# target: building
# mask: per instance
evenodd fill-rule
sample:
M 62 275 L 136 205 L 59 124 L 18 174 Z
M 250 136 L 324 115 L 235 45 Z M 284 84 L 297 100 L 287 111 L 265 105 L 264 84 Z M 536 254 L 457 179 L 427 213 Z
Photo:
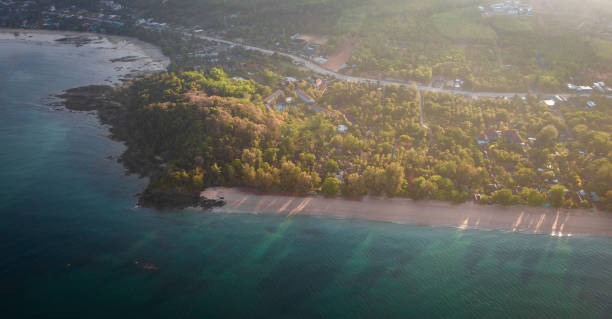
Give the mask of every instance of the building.
M 326 64 L 328 60 L 326 58 L 322 57 L 317 57 L 313 59 L 314 62 L 320 65 L 322 65 Z
M 340 124 L 339 126 L 338 124 L 337 131 L 340 133 L 344 133 L 348 131 L 348 127 L 346 125 L 342 124 Z
M 498 131 L 494 129 L 487 129 L 484 132 L 484 136 L 485 134 L 489 141 L 496 141 L 501 133 L 501 131 Z
M 513 129 L 511 130 L 506 130 L 502 131 L 501 136 L 503 138 L 510 142 L 512 144 L 522 144 L 524 143 L 522 138 L 519 133 L 518 130 Z
M 293 83 L 297 82 L 297 79 L 292 77 L 284 77 L 283 80 L 284 82 L 289 83 Z
M 453 88 L 458 90 L 462 88 L 464 84 L 464 81 L 460 80 L 461 79 L 456 79 L 454 83 Z
M 489 143 L 489 139 L 487 135 L 486 134 L 482 134 L 478 136 L 477 136 L 476 140 L 478 145 L 487 145 Z
M 110 8 L 110 9 L 114 11 L 118 11 L 122 9 L 123 8 L 121 4 L 116 3 L 113 1 L 101 1 L 101 3 L 105 5 Z
M 552 107 L 556 105 L 555 100 L 549 99 L 547 100 L 543 100 L 539 102 L 543 104 L 544 104 L 550 107 Z
M 308 104 L 314 104 L 315 102 L 315 100 L 310 96 L 304 92 L 300 89 L 296 89 L 295 91 L 299 98 L 304 102 Z
M 273 102 L 280 96 L 284 94 L 285 93 L 281 90 L 278 90 L 276 91 L 264 99 L 264 103 L 267 105 L 269 105 Z
M 500 3 L 495 3 L 490 5 L 489 8 L 492 13 L 500 14 L 519 15 L 529 15 L 529 16 L 533 14 L 533 9 L 530 5 L 524 4 L 519 1 L 512 1 L 508 0 Z M 489 14 L 486 11 L 485 7 L 480 6 L 479 9 L 483 15 Z
M 606 93 L 606 86 L 604 82 L 595 82 L 597 83 L 593 83 L 593 88 L 596 90 L 600 91 L 602 93 Z

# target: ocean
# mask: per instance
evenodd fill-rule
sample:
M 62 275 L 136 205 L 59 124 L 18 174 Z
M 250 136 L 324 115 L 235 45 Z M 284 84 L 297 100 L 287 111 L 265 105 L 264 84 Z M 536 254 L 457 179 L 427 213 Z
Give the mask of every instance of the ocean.
M 481 230 L 467 230 L 355 220 L 341 220 L 309 216 L 234 215 L 199 212 L 161 212 L 136 207 L 136 194 L 143 190 L 147 181 L 128 174 L 116 160 L 125 146 L 108 138 L 108 128 L 99 124 L 94 114 L 65 111 L 46 106 L 49 96 L 64 89 L 118 78 L 118 72 L 109 61 L 109 50 L 6 40 L 0 40 L 0 251 L 0 307 L 3 318 L 552 318 L 610 318 L 612 311 L 612 238 L 588 237 L 564 237 Z

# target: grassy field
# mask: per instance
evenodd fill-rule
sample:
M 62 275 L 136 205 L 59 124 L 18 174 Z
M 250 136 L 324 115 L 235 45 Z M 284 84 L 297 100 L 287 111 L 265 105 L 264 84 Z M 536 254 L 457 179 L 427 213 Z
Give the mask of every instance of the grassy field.
M 597 56 L 605 61 L 612 63 L 612 41 L 608 41 L 596 38 L 591 38 L 590 41 L 591 47 Z
M 533 22 L 528 19 L 517 19 L 516 17 L 508 16 L 494 16 L 486 19 L 485 21 L 497 32 L 504 33 L 527 34 L 532 34 L 534 30 Z
M 496 37 L 495 31 L 489 26 L 481 22 L 480 14 L 476 8 L 472 7 L 468 7 L 440 13 L 432 15 L 431 19 L 437 30 L 440 33 L 452 41 L 461 43 L 464 42 L 492 42 Z

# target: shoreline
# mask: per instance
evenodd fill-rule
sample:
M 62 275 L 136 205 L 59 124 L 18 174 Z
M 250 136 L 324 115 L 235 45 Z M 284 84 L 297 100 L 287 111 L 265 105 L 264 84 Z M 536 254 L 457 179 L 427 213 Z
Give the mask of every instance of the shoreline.
M 0 41 L 6 40 L 11 41 L 22 41 L 55 45 L 72 45 L 76 47 L 83 46 L 96 49 L 107 50 L 112 50 L 123 53 L 124 57 L 117 58 L 116 61 L 109 61 L 110 65 L 117 64 L 124 64 L 123 68 L 130 71 L 125 73 L 119 82 L 147 74 L 166 71 L 170 63 L 170 58 L 164 55 L 160 48 L 150 43 L 134 38 L 122 36 L 94 33 L 58 30 L 24 29 L 14 29 L 0 28 Z M 67 39 L 82 40 L 75 43 L 69 41 L 65 42 L 57 40 Z M 130 58 L 124 60 L 121 58 Z
M 223 206 L 210 209 L 211 213 L 226 213 L 263 214 L 290 217 L 298 215 L 306 215 L 348 219 L 359 219 L 406 224 L 446 227 L 455 227 L 461 230 L 470 229 L 483 229 L 548 235 L 562 237 L 581 235 L 612 237 L 612 214 L 598 211 L 592 212 L 582 209 L 558 209 L 545 207 L 482 205 L 473 203 L 453 204 L 440 201 L 416 201 L 404 198 L 387 198 L 367 196 L 360 200 L 350 200 L 339 198 L 328 198 L 321 196 L 301 197 L 257 192 L 235 188 L 216 187 L 205 190 L 201 194 L 205 199 L 222 199 L 227 203 Z
M 259 193 L 232 188 L 211 188 L 200 193 L 205 199 L 199 201 L 203 208 L 222 213 L 259 213 L 284 215 L 288 217 L 300 214 L 341 218 L 356 218 L 397 223 L 407 223 L 421 225 L 456 227 L 460 229 L 476 228 L 549 234 L 553 236 L 594 235 L 612 237 L 612 215 L 597 211 L 557 209 L 539 207 L 517 206 L 504 207 L 469 203 L 457 205 L 440 201 L 416 201 L 404 198 L 392 198 L 366 197 L 361 200 L 351 200 L 318 196 L 310 197 L 300 197 L 280 195 L 272 193 Z M 42 42 L 58 45 L 88 46 L 95 49 L 108 49 L 127 54 L 134 52 L 147 55 L 152 60 L 158 59 L 165 70 L 169 59 L 162 54 L 160 49 L 153 45 L 133 38 L 67 31 L 0 29 L 0 40 Z M 121 129 L 117 124 L 117 105 L 100 92 L 107 90 L 91 85 L 67 90 L 60 98 L 64 99 L 63 103 L 68 109 L 80 111 L 98 111 L 97 116 L 101 124 L 112 124 L 111 133 Z M 200 199 L 197 193 L 191 194 L 159 193 L 139 194 L 141 201 L 146 194 L 155 208 L 172 208 L 181 209 L 195 203 Z M 133 65 L 129 55 L 117 59 L 121 63 L 129 63 L 133 69 L 142 65 Z M 227 204 L 220 207 L 215 200 L 222 195 Z M 76 44 L 71 41 L 56 41 L 63 38 L 79 39 Z M 138 69 L 143 74 L 155 72 L 150 69 Z M 70 107 L 70 99 L 82 108 Z M 128 137 L 124 136 L 117 139 L 127 143 Z M 116 59 L 111 59 L 108 64 L 113 65 Z M 177 198 L 177 194 L 186 196 Z M 130 170 L 124 163 L 123 167 Z M 172 207 L 165 207 L 166 203 Z

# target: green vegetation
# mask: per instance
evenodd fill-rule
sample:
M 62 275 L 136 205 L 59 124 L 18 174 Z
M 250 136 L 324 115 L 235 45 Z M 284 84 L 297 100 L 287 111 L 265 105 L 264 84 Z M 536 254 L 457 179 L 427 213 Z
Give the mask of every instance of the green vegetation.
M 546 202 L 561 207 L 590 206 L 579 198 L 578 191 L 596 192 L 606 204 L 612 185 L 612 144 L 610 137 L 612 125 L 612 101 L 605 98 L 597 99 L 597 107 L 588 111 L 579 106 L 584 101 L 577 99 L 553 111 L 531 96 L 525 101 L 520 99 L 474 100 L 452 95 L 430 93 L 424 94 L 424 115 L 429 129 L 419 125 L 419 100 L 415 89 L 405 87 L 336 82 L 323 89 L 317 89 L 305 82 L 268 86 L 252 81 L 233 79 L 220 69 L 212 69 L 205 74 L 198 72 L 167 73 L 145 77 L 128 84 L 117 92 L 118 99 L 125 105 L 123 131 L 129 147 L 123 160 L 134 169 L 145 163 L 153 163 L 151 189 L 179 192 L 194 192 L 213 185 L 242 186 L 300 194 L 319 192 L 328 196 L 340 195 L 350 198 L 358 198 L 367 194 L 462 202 L 479 193 L 483 203 L 540 205 Z M 297 88 L 316 98 L 317 107 L 299 102 L 281 112 L 265 105 L 263 100 L 277 88 L 290 97 Z M 484 132 L 489 132 L 488 142 L 482 145 L 475 143 Z M 339 124 L 347 126 L 349 131 L 339 133 Z M 522 142 L 535 135 L 538 140 Z
M 489 43 L 495 40 L 496 34 L 494 30 L 489 26 L 485 24 L 479 23 L 480 13 L 476 7 L 471 7 L 438 13 L 431 16 L 432 22 L 435 26 L 438 32 L 444 36 L 455 41 L 461 42 L 465 41 L 470 42 L 482 42 Z
M 289 40 L 289 36 L 296 33 L 309 33 L 327 35 L 331 38 L 320 50 L 319 54 L 328 54 L 335 51 L 349 40 L 358 44 L 347 64 L 356 66 L 346 70 L 355 74 L 428 82 L 435 78 L 451 79 L 462 78 L 467 88 L 475 90 L 514 91 L 535 88 L 547 91 L 559 90 L 572 76 L 578 83 L 590 83 L 596 75 L 612 72 L 611 54 L 612 41 L 579 30 L 572 23 L 565 23 L 554 15 L 536 12 L 534 17 L 500 16 L 482 16 L 476 6 L 484 3 L 472 0 L 421 0 L 411 1 L 389 0 L 352 0 L 330 1 L 293 0 L 289 1 L 271 0 L 239 1 L 197 0 L 184 0 L 152 4 L 148 1 L 141 0 L 128 3 L 144 15 L 160 17 L 167 21 L 185 25 L 198 25 L 216 30 L 231 38 L 241 38 L 263 46 L 299 49 L 298 45 Z
M 170 1 L 116 0 L 126 6 L 121 12 L 125 25 L 119 28 L 105 27 L 104 31 L 137 37 L 161 46 L 173 62 L 172 71 L 205 70 L 215 66 L 228 70 L 245 69 L 238 64 L 266 60 L 225 49 L 214 62 L 200 52 L 202 48 L 212 46 L 185 34 L 197 29 L 207 34 L 305 56 L 328 56 L 343 48 L 354 48 L 342 72 L 384 79 L 414 80 L 424 83 L 449 84 L 448 80 L 462 79 L 467 90 L 521 92 L 529 89 L 558 92 L 569 81 L 579 84 L 591 84 L 594 80 L 608 78 L 612 72 L 612 42 L 606 32 L 610 8 L 600 0 L 588 0 L 578 4 L 565 0 L 553 9 L 536 5 L 534 16 L 482 15 L 477 6 L 486 6 L 493 1 L 459 0 L 250 0 L 176 0 Z M 1 23 L 6 26 L 19 28 L 25 20 L 37 21 L 44 26 L 47 17 L 40 13 L 53 4 L 60 10 L 74 5 L 90 10 L 94 16 L 100 6 L 98 1 L 55 0 L 40 0 L 18 13 L 0 7 L 0 15 L 11 13 Z M 328 36 L 328 42 L 317 49 L 291 38 L 297 33 Z M 59 22 L 54 28 L 76 30 L 89 30 L 75 13 Z M 169 23 L 170 27 L 164 31 L 148 30 L 139 25 L 137 17 L 148 18 Z M 294 69 L 284 66 L 293 73 Z

